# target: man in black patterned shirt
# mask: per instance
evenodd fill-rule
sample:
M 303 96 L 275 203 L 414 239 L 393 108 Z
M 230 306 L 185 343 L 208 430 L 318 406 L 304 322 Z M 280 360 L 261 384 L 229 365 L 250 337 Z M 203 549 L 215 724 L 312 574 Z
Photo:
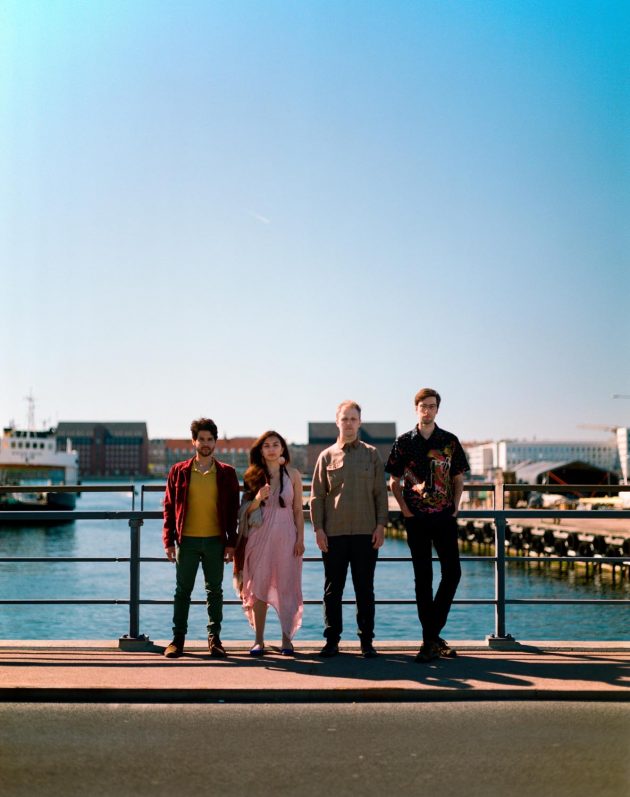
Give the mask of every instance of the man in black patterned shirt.
M 437 427 L 435 420 L 440 404 L 440 395 L 432 388 L 423 388 L 414 396 L 418 423 L 413 430 L 397 437 L 384 470 L 390 474 L 390 486 L 403 514 L 414 569 L 417 610 L 423 631 L 423 643 L 417 656 L 416 661 L 427 662 L 440 657 L 452 657 L 457 654 L 440 635 L 446 621 L 461 575 L 457 534 L 457 515 L 464 484 L 464 473 L 470 468 L 458 437 Z M 432 543 L 435 548 L 441 567 L 441 580 L 434 598 L 432 583 Z

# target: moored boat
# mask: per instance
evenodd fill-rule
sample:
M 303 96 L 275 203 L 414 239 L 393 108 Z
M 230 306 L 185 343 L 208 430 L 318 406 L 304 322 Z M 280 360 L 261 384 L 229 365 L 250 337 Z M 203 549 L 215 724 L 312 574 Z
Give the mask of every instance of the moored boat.
M 0 443 L 0 485 L 20 487 L 19 491 L 3 490 L 0 494 L 0 511 L 5 510 L 17 511 L 22 510 L 32 511 L 41 510 L 73 510 L 76 503 L 76 494 L 41 490 L 30 492 L 22 490 L 25 486 L 53 488 L 60 485 L 73 485 L 78 483 L 78 453 L 72 449 L 70 440 L 66 441 L 65 450 L 57 450 L 57 440 L 54 428 L 39 430 L 21 430 L 12 426 L 4 427 Z

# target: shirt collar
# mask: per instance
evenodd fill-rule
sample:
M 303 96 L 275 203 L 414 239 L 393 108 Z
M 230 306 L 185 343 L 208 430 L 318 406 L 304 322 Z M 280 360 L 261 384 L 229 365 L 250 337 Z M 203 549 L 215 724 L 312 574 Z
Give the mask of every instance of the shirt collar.
M 216 461 L 213 457 L 212 463 L 210 467 L 207 471 L 202 471 L 198 468 L 197 461 L 194 457 L 193 459 L 192 470 L 203 475 L 213 472 L 216 468 Z
M 437 424 L 435 424 L 434 428 L 429 438 L 425 438 L 421 435 L 418 423 L 416 424 L 413 430 L 412 435 L 413 437 L 417 437 L 424 441 L 427 441 L 434 437 L 439 431 L 439 428 Z
M 345 451 L 349 449 L 355 449 L 359 447 L 360 441 L 358 437 L 350 443 L 344 443 L 339 437 L 335 444 L 338 450 Z

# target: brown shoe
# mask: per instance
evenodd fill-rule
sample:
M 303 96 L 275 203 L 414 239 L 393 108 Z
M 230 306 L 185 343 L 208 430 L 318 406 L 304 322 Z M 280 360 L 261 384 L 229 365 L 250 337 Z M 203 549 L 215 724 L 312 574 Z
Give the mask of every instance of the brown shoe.
M 210 635 L 208 638 L 208 647 L 210 651 L 212 657 L 219 658 L 226 658 L 228 654 L 224 648 L 219 637 L 215 635 Z
M 182 655 L 184 647 L 185 635 L 181 634 L 175 634 L 173 640 L 167 647 L 164 652 L 164 656 L 168 658 L 176 658 Z
M 457 652 L 442 638 L 438 637 L 437 644 L 441 657 L 450 658 L 457 657 Z

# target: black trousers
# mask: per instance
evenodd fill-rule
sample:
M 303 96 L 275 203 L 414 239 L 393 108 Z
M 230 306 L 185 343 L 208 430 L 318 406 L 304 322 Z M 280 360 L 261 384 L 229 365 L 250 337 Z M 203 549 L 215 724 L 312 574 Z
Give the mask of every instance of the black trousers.
M 424 642 L 436 641 L 445 625 L 461 576 L 456 519 L 452 515 L 452 511 L 437 513 L 433 513 L 404 519 L 407 532 L 407 540 L 412 558 L 415 580 L 415 591 L 418 615 L 422 628 Z M 434 598 L 433 593 L 432 544 L 434 546 L 441 565 L 441 579 Z
M 374 637 L 375 604 L 374 599 L 374 575 L 378 552 L 373 546 L 371 534 L 328 536 L 328 553 L 322 553 L 325 575 L 324 604 L 324 636 L 328 641 L 338 642 L 343 631 L 342 608 L 342 598 L 347 575 L 348 566 L 350 566 L 356 601 L 356 615 L 359 637 L 362 645 L 369 645 Z

